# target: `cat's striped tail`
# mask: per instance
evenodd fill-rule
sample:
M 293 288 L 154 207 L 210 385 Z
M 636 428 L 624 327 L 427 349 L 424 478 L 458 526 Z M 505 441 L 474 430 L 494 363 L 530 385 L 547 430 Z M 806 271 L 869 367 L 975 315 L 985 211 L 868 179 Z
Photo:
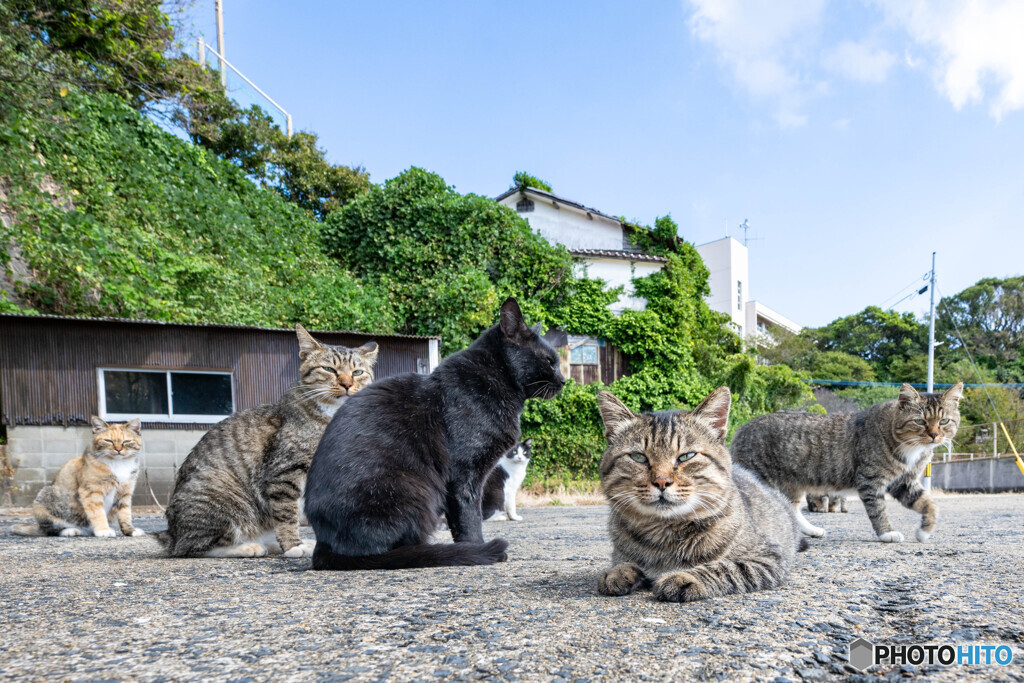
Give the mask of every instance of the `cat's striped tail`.
M 18 524 L 13 526 L 11 530 L 12 534 L 19 536 L 34 537 L 41 537 L 56 534 L 49 534 L 37 524 Z
M 508 542 L 500 537 L 485 543 L 462 542 L 446 544 L 427 544 L 404 546 L 381 554 L 365 556 L 347 556 L 334 553 L 322 542 L 317 543 L 312 556 L 312 570 L 364 570 L 426 568 L 430 567 L 487 565 L 505 561 Z

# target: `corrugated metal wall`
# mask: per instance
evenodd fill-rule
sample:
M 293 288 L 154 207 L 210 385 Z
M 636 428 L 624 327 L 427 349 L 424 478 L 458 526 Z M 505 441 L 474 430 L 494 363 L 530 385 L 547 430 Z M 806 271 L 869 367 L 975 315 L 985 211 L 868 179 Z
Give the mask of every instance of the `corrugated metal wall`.
M 230 371 L 234 374 L 235 409 L 242 410 L 278 399 L 296 379 L 299 365 L 297 341 L 294 332 L 283 330 L 164 324 L 141 322 L 36 317 L 0 316 L 0 420 L 7 425 L 86 425 L 90 416 L 98 412 L 97 367 L 110 367 Z M 381 346 L 375 371 L 378 379 L 401 373 L 417 371 L 417 358 L 425 365 L 428 357 L 429 339 L 349 333 L 314 333 L 317 339 L 331 345 L 358 346 L 373 339 Z M 195 428 L 195 424 L 144 423 L 144 427 Z

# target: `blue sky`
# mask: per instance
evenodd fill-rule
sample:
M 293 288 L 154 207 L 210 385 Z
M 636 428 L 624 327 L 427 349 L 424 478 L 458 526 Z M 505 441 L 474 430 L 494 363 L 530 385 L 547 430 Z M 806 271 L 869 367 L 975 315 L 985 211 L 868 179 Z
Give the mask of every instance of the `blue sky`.
M 928 2 L 920 0 L 685 0 L 645 3 L 605 2 L 287 2 L 224 0 L 226 57 L 293 114 L 296 128 L 316 132 L 333 162 L 363 165 L 378 183 L 415 164 L 437 172 L 460 191 L 494 196 L 507 188 L 516 169 L 547 179 L 557 193 L 605 212 L 652 224 L 657 215 L 672 214 L 684 238 L 699 244 L 725 236 L 750 220 L 751 296 L 803 325 L 815 326 L 891 299 L 928 270 L 935 250 L 940 292 L 950 295 L 984 277 L 1024 273 L 1024 75 L 1024 2 L 987 0 Z M 215 45 L 214 0 L 198 0 L 187 15 L 190 28 Z M 926 313 L 927 295 L 907 300 L 896 309 Z M 237 88 L 233 95 L 248 102 L 252 94 Z

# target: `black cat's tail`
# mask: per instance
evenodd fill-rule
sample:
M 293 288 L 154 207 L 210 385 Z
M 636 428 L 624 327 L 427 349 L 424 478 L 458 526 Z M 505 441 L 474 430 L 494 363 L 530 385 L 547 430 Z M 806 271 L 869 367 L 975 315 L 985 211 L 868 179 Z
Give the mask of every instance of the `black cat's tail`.
M 423 568 L 434 567 L 487 565 L 505 561 L 508 542 L 500 537 L 485 543 L 462 542 L 446 544 L 427 544 L 404 546 L 381 554 L 365 556 L 347 556 L 334 553 L 322 541 L 316 544 L 312 558 L 312 570 L 367 570 Z

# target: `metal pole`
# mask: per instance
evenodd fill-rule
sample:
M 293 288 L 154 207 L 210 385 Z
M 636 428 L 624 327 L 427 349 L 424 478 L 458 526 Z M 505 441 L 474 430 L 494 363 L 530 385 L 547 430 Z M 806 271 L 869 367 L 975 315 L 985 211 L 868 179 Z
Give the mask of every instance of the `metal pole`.
M 227 72 L 225 66 L 225 53 L 223 25 L 222 0 L 215 0 L 217 32 L 217 44 L 219 57 L 220 75 L 221 86 L 226 90 Z
M 935 260 L 936 252 L 932 253 L 932 265 L 929 288 L 930 292 L 930 314 L 929 337 L 929 348 L 927 378 L 927 392 L 932 393 L 934 388 L 933 384 L 934 374 L 935 321 Z
M 998 453 L 997 442 L 998 440 L 997 423 L 993 422 L 992 426 L 993 430 L 993 458 L 998 458 Z
M 198 41 L 198 62 L 201 69 L 205 69 L 206 64 L 205 61 L 205 44 L 203 36 L 199 36 Z

